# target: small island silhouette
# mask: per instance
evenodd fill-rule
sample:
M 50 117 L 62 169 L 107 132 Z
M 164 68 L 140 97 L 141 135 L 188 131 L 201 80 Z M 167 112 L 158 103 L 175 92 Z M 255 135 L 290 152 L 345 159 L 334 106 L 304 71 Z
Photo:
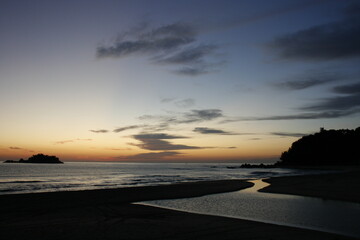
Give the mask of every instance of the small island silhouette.
M 47 163 L 56 164 L 60 164 L 64 163 L 60 161 L 58 157 L 54 156 L 45 155 L 40 153 L 32 156 L 26 160 L 22 159 L 21 159 L 18 161 L 11 160 L 7 160 L 3 163 Z

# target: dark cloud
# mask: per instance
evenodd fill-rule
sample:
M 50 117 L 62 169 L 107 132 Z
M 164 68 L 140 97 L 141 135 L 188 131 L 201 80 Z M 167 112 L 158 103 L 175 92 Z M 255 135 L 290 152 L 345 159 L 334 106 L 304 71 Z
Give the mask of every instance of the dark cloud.
M 196 66 L 193 66 L 189 67 L 183 67 L 173 71 L 173 73 L 180 75 L 189 76 L 196 76 L 205 74 L 209 73 L 209 70 L 203 67 Z
M 168 160 L 169 157 L 180 155 L 181 153 L 174 151 L 162 151 L 164 152 L 159 152 L 143 153 L 125 157 L 119 157 L 119 158 L 127 160 L 140 161 L 155 161 Z
M 132 136 L 137 140 L 143 142 L 140 144 L 130 144 L 136 146 L 143 149 L 155 151 L 165 151 L 176 150 L 195 149 L 201 149 L 200 147 L 192 146 L 177 144 L 173 144 L 168 141 L 162 140 L 165 139 L 176 139 L 185 138 L 187 137 L 169 135 L 160 133 L 161 134 L 140 134 Z
M 327 0 L 305 0 L 298 3 L 294 3 L 294 1 L 285 1 L 283 5 L 279 8 L 267 9 L 266 11 L 255 13 L 257 14 L 247 15 L 239 14 L 237 18 L 233 19 L 233 18 L 227 20 L 223 18 L 220 22 L 218 18 L 209 18 L 204 22 L 202 22 L 201 27 L 203 30 L 212 31 L 222 31 L 247 25 L 260 21 L 261 21 L 281 15 L 288 14 L 294 12 L 316 5 L 329 1 Z
M 354 84 L 346 85 L 334 87 L 332 91 L 335 93 L 343 94 L 340 96 L 336 96 L 328 98 L 321 100 L 317 103 L 302 108 L 300 108 L 304 110 L 317 111 L 348 111 L 355 110 L 360 108 L 360 83 L 356 83 Z
M 193 110 L 190 112 L 184 114 L 185 118 L 184 122 L 192 122 L 207 121 L 223 117 L 222 110 L 218 109 L 206 109 L 204 110 Z
M 360 57 L 360 14 L 358 14 L 357 8 L 352 7 L 353 10 L 347 10 L 345 19 L 341 21 L 316 26 L 277 38 L 272 42 L 268 44 L 268 47 L 275 51 L 281 58 L 295 60 L 307 60 L 316 61 L 340 59 Z
M 205 134 L 210 134 L 227 135 L 238 135 L 235 133 L 233 133 L 217 129 L 208 128 L 204 127 L 196 127 L 193 131 L 198 133 Z
M 140 139 L 181 139 L 188 138 L 188 137 L 173 135 L 166 134 L 162 133 L 147 133 L 143 134 L 138 134 L 133 136 L 134 138 L 139 140 Z
M 356 3 L 352 3 L 348 5 L 344 10 L 345 14 L 349 16 L 353 16 L 358 17 L 360 13 L 360 4 Z
M 359 94 L 355 94 L 347 96 L 339 96 L 325 99 L 316 104 L 312 104 L 312 105 L 301 108 L 301 109 L 305 110 L 316 111 L 348 111 L 360 107 L 360 94 L 358 93 Z
M 330 111 L 328 112 L 322 112 L 308 113 L 304 113 L 292 115 L 286 115 L 274 116 L 258 118 L 253 118 L 253 120 L 290 120 L 305 119 L 309 119 L 338 118 L 355 114 L 356 113 L 360 111 Z M 251 119 L 250 117 L 249 120 Z
M 113 132 L 117 133 L 128 130 L 141 128 L 147 126 L 145 125 L 130 125 L 132 126 L 128 126 L 114 129 Z
M 90 132 L 97 133 L 106 133 L 110 131 L 103 129 L 99 129 L 101 130 L 89 130 Z
M 287 137 L 302 137 L 306 135 L 307 135 L 309 134 L 299 133 L 283 132 L 273 132 L 269 134 L 278 136 Z
M 333 90 L 334 93 L 345 94 L 359 94 L 360 92 L 360 82 L 357 83 L 346 85 L 334 87 Z
M 289 115 L 268 116 L 264 117 L 248 117 L 228 118 L 222 121 L 222 123 L 225 123 L 241 121 L 255 121 L 278 120 L 287 120 L 316 119 L 320 119 L 339 118 L 354 115 L 360 113 L 360 82 L 356 83 L 333 87 L 332 92 L 340 95 L 318 100 L 318 101 L 307 106 L 299 108 L 299 110 L 307 112 L 297 114 Z
M 196 38 L 199 33 L 197 29 L 192 25 L 185 23 L 179 22 L 150 30 L 145 27 L 141 28 L 137 31 L 131 31 L 124 34 L 120 37 L 110 46 L 101 46 L 97 48 L 97 58 L 104 58 L 109 57 L 116 58 L 120 58 L 132 55 L 139 55 L 149 57 L 150 62 L 157 64 L 175 65 L 180 67 L 179 69 L 172 71 L 178 74 L 189 75 L 193 76 L 209 72 L 209 69 L 215 65 L 209 64 L 208 56 L 213 56 L 218 46 L 198 43 Z M 192 69 L 194 70 L 191 75 L 183 69 Z
M 291 90 L 300 90 L 316 86 L 325 84 L 339 80 L 341 80 L 345 77 L 339 74 L 335 73 L 315 73 L 311 72 L 300 76 L 297 76 L 295 79 L 282 82 L 274 84 L 275 87 L 280 89 Z

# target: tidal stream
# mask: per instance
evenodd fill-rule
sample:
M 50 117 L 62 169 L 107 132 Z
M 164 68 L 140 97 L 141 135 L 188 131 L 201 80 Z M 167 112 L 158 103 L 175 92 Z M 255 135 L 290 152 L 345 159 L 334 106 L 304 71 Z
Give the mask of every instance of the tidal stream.
M 360 204 L 339 201 L 325 200 L 318 198 L 281 194 L 263 193 L 257 191 L 269 184 L 259 180 L 253 180 L 254 186 L 250 188 L 239 191 L 227 193 L 209 195 L 201 197 L 169 200 L 159 200 L 136 203 L 188 212 L 251 220 L 262 222 L 295 227 L 333 233 L 355 237 L 360 237 Z

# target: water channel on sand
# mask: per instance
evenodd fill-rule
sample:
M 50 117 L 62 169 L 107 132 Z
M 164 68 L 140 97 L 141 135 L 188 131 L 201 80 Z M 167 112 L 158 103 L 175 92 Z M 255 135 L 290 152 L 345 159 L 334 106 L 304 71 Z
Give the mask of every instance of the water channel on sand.
M 269 185 L 261 180 L 253 180 L 254 186 L 244 190 L 227 193 L 209 195 L 201 197 L 169 200 L 161 200 L 142 202 L 140 204 L 172 209 L 189 212 L 196 213 L 237 218 L 257 221 L 295 227 L 310 229 L 356 237 L 360 237 L 360 230 L 359 226 L 360 218 L 360 204 L 339 201 L 325 200 L 318 198 L 306 197 L 291 195 L 266 193 L 258 192 L 259 189 Z

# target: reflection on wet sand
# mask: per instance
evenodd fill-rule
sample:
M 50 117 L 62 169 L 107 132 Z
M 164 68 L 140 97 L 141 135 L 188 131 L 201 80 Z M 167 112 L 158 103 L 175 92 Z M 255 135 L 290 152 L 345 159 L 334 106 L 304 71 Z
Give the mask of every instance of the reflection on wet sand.
M 305 197 L 292 195 L 266 193 L 258 192 L 258 190 L 269 185 L 261 180 L 251 180 L 255 185 L 251 188 L 235 192 L 210 195 L 194 198 L 143 202 L 144 204 L 153 206 L 162 207 L 184 211 L 205 214 L 252 220 L 277 224 L 317 230 L 351 236 L 360 237 L 360 230 L 357 223 L 360 221 L 360 204 L 328 200 L 328 202 L 318 198 Z

